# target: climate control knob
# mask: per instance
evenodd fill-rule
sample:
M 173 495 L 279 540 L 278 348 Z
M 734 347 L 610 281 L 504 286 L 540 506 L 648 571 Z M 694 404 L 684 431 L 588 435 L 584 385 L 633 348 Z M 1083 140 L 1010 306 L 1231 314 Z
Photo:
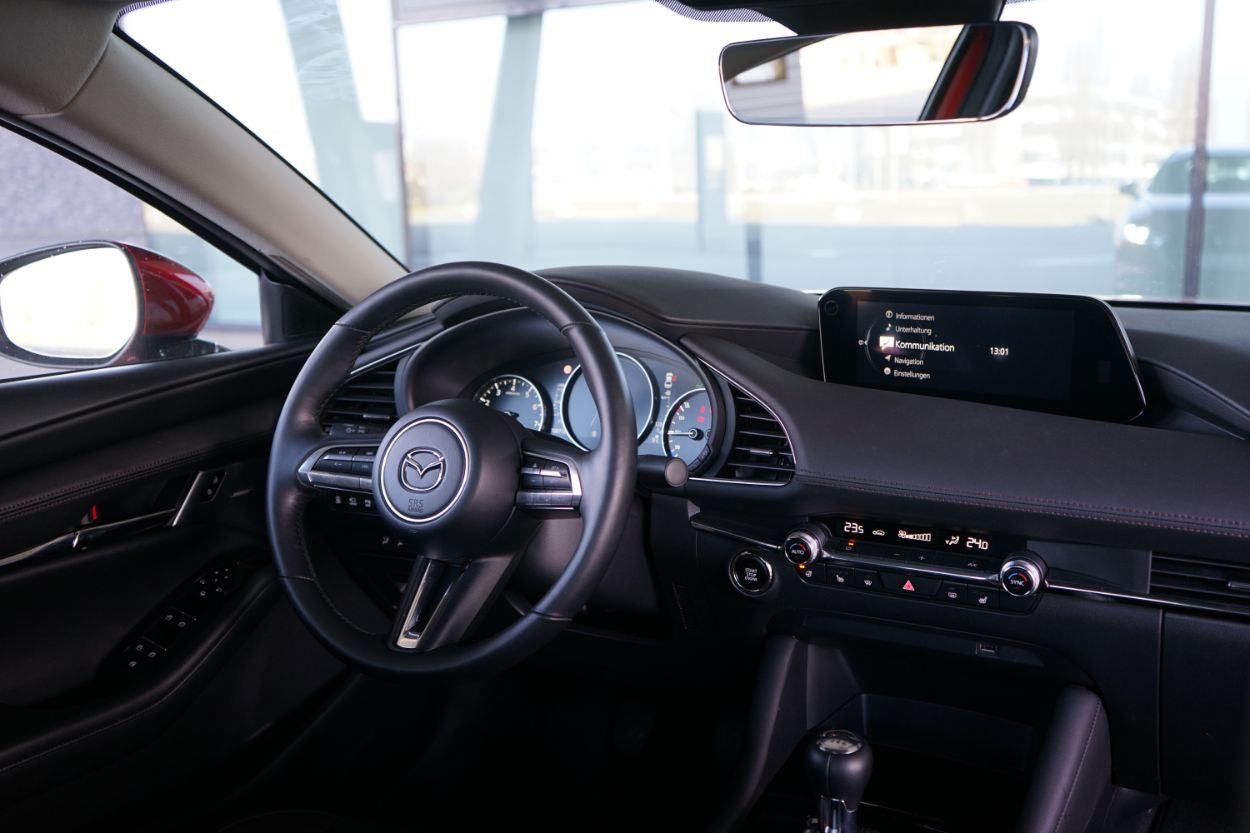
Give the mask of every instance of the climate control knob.
M 783 544 L 783 551 L 787 559 L 794 564 L 806 564 L 820 557 L 824 544 L 828 537 L 827 531 L 814 523 L 796 528 L 788 534 Z
M 1044 582 L 1045 568 L 1041 561 L 1032 555 L 1018 554 L 1010 557 L 1003 563 L 999 573 L 999 579 L 1002 589 L 1010 595 L 1018 597 L 1030 597 L 1040 590 Z

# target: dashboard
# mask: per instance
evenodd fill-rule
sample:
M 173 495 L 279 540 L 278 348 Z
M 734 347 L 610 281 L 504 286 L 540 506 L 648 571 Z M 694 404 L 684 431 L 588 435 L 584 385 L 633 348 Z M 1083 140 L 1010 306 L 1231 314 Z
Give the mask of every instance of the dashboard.
M 641 488 L 614 565 L 577 625 L 615 645 L 621 631 L 681 650 L 683 664 L 734 655 L 778 632 L 844 645 L 867 644 L 864 673 L 893 673 L 920 657 L 942 679 L 958 682 L 954 667 L 994 688 L 1018 673 L 1092 686 L 1108 704 L 1119 783 L 1152 792 L 1219 769 L 1239 752 L 1230 744 L 1194 759 L 1186 739 L 1243 700 L 1241 691 L 1212 679 L 1203 692 L 1228 708 L 1210 708 L 1182 691 L 1185 673 L 1164 673 L 1178 658 L 1208 656 L 1213 667 L 1240 663 L 1250 648 L 1250 509 L 1244 489 L 1250 470 L 1250 312 L 1104 305 L 1085 298 L 1066 308 L 1035 296 L 1004 311 L 980 296 L 910 297 L 869 289 L 824 299 L 782 288 L 670 269 L 582 267 L 543 272 L 593 312 L 617 352 L 634 405 L 639 454 L 680 457 L 692 469 L 681 488 Z M 596 444 L 599 430 L 572 352 L 560 334 L 539 317 L 494 301 L 464 298 L 443 303 L 431 317 L 387 332 L 370 345 L 331 411 L 329 433 L 347 445 L 384 431 L 396 414 L 439 399 L 477 400 L 535 430 L 588 449 Z M 353 550 L 352 568 L 380 577 L 403 573 L 404 542 L 371 524 L 369 494 L 334 493 L 326 499 L 343 517 L 329 528 L 336 547 Z M 536 599 L 560 573 L 576 540 L 577 517 L 546 520 L 516 576 L 516 596 Z M 980 696 L 975 686 L 951 693 L 960 702 Z M 912 376 L 883 372 L 899 359 Z M 1170 749 L 1164 770 L 1157 751 Z
M 863 649 L 857 668 L 889 689 L 908 690 L 903 671 L 919 667 L 917 686 L 950 685 L 952 703 L 975 703 L 1016 679 L 1062 681 L 1095 689 L 1107 705 L 1119 784 L 1146 791 L 1213 789 L 1212 773 L 1235 772 L 1236 744 L 1193 747 L 1193 732 L 1222 736 L 1213 719 L 1239 709 L 1245 692 L 1220 677 L 1205 676 L 1201 699 L 1189 695 L 1186 681 L 1206 668 L 1242 667 L 1250 649 L 1250 353 L 1250 310 L 1105 305 L 1085 298 L 1066 308 L 1035 297 L 1003 311 L 982 296 L 900 297 L 897 290 L 846 290 L 834 311 L 813 294 L 679 270 L 629 267 L 573 267 L 542 272 L 594 313 L 617 352 L 634 406 L 639 454 L 681 457 L 692 471 L 681 488 L 642 487 L 611 571 L 577 621 L 579 639 L 605 635 L 595 652 L 626 642 L 681 653 L 677 661 L 693 668 L 751 655 L 772 633 Z M 444 301 L 429 318 L 396 327 L 371 343 L 331 411 L 329 434 L 348 445 L 384 431 L 396 414 L 441 399 L 476 400 L 529 428 L 588 449 L 597 443 L 597 423 L 571 350 L 558 332 L 536 316 L 490 299 Z M 370 524 L 368 494 L 335 493 L 326 500 L 345 517 L 329 531 L 356 554 L 353 570 L 375 559 L 379 576 L 406 575 L 404 542 Z M 543 522 L 515 579 L 517 597 L 536 599 L 568 563 L 579 520 L 568 515 Z

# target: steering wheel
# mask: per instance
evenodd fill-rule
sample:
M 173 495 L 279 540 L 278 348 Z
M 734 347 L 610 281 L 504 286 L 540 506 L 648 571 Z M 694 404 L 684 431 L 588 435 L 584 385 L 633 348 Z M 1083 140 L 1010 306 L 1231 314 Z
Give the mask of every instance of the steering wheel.
M 447 675 L 500 670 L 525 658 L 553 638 L 587 602 L 609 566 L 628 515 L 637 462 L 635 423 L 629 394 L 616 354 L 600 326 L 577 301 L 548 281 L 518 268 L 479 262 L 443 264 L 408 275 L 374 292 L 337 321 L 312 352 L 288 395 L 276 427 L 267 477 L 267 513 L 270 539 L 280 581 L 299 616 L 316 637 L 344 661 L 373 672 L 409 675 Z M 523 428 L 512 418 L 473 401 L 454 399 L 431 402 L 402 415 L 379 441 L 349 443 L 328 438 L 321 424 L 323 410 L 347 378 L 362 349 L 374 334 L 424 303 L 461 295 L 495 296 L 529 309 L 559 329 L 577 356 L 602 422 L 602 442 L 590 452 Z M 305 515 L 318 482 L 328 482 L 317 463 L 345 444 L 361 454 L 373 453 L 371 487 L 375 507 L 389 527 L 415 541 L 418 553 L 393 622 L 367 601 L 341 564 L 306 534 Z M 563 573 L 534 606 L 501 631 L 474 643 L 463 641 L 501 591 L 543 516 L 576 514 L 582 518 L 581 538 Z

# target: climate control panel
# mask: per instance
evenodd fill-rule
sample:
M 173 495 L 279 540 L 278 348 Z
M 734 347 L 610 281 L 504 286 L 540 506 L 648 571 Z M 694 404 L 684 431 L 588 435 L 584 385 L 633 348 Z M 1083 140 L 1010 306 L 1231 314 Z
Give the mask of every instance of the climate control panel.
M 1046 566 L 1040 557 L 1024 549 L 1022 541 L 1006 537 L 847 519 L 834 519 L 829 522 L 812 522 L 792 529 L 782 543 L 782 552 L 804 582 L 818 586 L 898 595 L 984 609 L 1026 612 L 1034 607 L 1037 595 L 1044 590 Z

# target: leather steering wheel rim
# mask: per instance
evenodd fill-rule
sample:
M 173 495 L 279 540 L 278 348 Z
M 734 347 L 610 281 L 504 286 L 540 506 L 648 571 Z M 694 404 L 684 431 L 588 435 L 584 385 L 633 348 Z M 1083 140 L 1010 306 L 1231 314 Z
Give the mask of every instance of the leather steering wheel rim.
M 438 265 L 407 275 L 374 292 L 340 318 L 321 339 L 294 382 L 276 426 L 268 471 L 266 500 L 269 536 L 280 581 L 300 619 L 325 646 L 346 662 L 371 672 L 412 676 L 440 676 L 499 671 L 527 657 L 552 639 L 589 600 L 611 561 L 629 513 L 637 461 L 635 426 L 631 398 L 614 350 L 600 326 L 577 301 L 549 281 L 521 269 L 494 263 L 467 262 Z M 524 307 L 546 319 L 563 334 L 580 362 L 603 427 L 601 443 L 580 462 L 582 533 L 575 552 L 560 576 L 533 608 L 504 629 L 480 641 L 445 646 L 418 653 L 397 650 L 393 640 L 356 622 L 332 599 L 314 565 L 305 531 L 305 515 L 314 493 L 296 474 L 310 453 L 332 443 L 321 426 L 323 412 L 350 373 L 363 348 L 373 335 L 424 303 L 463 295 L 494 296 Z

